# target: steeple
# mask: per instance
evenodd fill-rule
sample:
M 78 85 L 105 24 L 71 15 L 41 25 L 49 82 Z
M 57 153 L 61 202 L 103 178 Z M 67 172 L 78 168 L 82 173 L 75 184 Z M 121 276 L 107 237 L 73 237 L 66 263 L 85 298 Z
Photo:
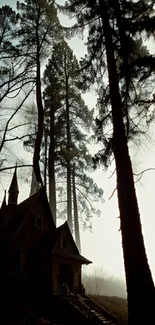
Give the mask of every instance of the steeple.
M 0 210 L 0 214 L 1 216 L 1 212 L 2 214 L 6 208 L 6 191 L 5 189 L 4 196 L 1 206 Z
M 38 191 L 39 187 L 36 177 L 35 172 L 33 167 L 32 172 L 32 178 L 31 182 L 30 195 L 28 196 L 31 196 Z
M 4 196 L 3 201 L 1 206 L 1 210 L 6 207 L 6 191 L 4 191 Z
M 17 167 L 16 167 L 14 172 L 12 180 L 10 186 L 8 193 L 9 193 L 8 202 L 8 204 L 12 204 L 16 205 L 17 203 L 19 191 L 17 177 Z
M 6 201 L 6 192 L 5 190 L 4 196 L 0 210 L 0 227 L 3 226 L 6 220 L 6 206 L 7 208 Z

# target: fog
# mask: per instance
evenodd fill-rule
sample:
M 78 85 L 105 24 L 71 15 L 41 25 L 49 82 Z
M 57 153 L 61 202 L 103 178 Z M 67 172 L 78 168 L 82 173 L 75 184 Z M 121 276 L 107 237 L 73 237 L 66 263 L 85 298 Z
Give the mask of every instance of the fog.
M 96 295 L 113 296 L 117 296 L 123 298 L 127 298 L 125 281 L 114 276 L 110 276 L 109 274 L 105 274 L 103 269 L 99 268 L 95 268 L 93 272 L 89 274 L 85 271 L 83 271 L 83 279 L 82 279 L 86 294 Z

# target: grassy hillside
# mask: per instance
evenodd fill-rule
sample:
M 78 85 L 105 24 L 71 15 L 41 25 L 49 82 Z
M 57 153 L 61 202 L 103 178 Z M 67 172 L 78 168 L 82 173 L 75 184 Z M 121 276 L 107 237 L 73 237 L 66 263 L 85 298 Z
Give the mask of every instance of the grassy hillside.
M 95 301 L 101 306 L 108 310 L 108 311 L 112 313 L 118 318 L 120 325 L 126 325 L 128 324 L 127 317 L 128 319 L 127 302 L 125 299 L 117 297 L 102 296 L 96 295 L 91 295 L 90 297 Z

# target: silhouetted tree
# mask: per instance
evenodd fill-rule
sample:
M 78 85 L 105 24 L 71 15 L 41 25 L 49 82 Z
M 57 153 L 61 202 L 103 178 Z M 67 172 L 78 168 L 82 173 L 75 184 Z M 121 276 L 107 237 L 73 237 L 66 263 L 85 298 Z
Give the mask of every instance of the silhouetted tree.
M 94 200 L 102 197 L 102 190 L 98 188 L 91 178 L 86 175 L 88 170 L 92 168 L 92 160 L 87 147 L 87 142 L 89 141 L 88 132 L 91 128 L 93 123 L 93 109 L 91 112 L 85 104 L 81 96 L 79 88 L 79 66 L 76 58 L 66 42 L 56 43 L 53 49 L 52 56 L 46 68 L 44 75 L 44 80 L 46 87 L 44 92 L 45 106 L 45 116 L 46 127 L 50 126 L 49 135 L 50 141 L 48 162 L 49 160 L 49 199 L 51 202 L 51 209 L 55 210 L 55 203 L 54 205 L 56 188 L 55 183 L 55 174 L 56 172 L 58 182 L 67 183 L 67 210 L 63 214 L 67 214 L 71 230 L 72 228 L 72 202 L 73 198 L 72 189 L 72 171 L 73 163 L 76 162 L 76 171 L 75 171 L 78 189 L 82 188 L 79 195 L 78 208 L 81 203 L 81 208 L 85 213 L 89 220 L 91 216 L 91 212 L 95 211 L 89 201 L 89 193 L 94 199 Z M 66 205 L 61 197 L 65 197 L 66 189 L 64 186 L 60 185 L 57 189 L 59 189 L 63 208 L 66 210 Z M 59 215 L 63 215 L 62 214 L 62 210 L 59 203 Z M 58 163 L 59 167 L 55 167 Z M 63 188 L 64 190 L 64 196 L 63 195 Z M 84 196 L 84 190 L 86 193 Z
M 57 11 L 53 2 L 37 0 L 36 1 L 30 0 L 25 0 L 23 3 L 17 2 L 17 8 L 19 12 L 20 16 L 20 28 L 18 32 L 18 35 L 20 43 L 20 49 L 22 49 L 22 53 L 21 55 L 27 58 L 30 66 L 34 73 L 36 80 L 36 102 L 38 114 L 38 126 L 37 133 L 35 141 L 33 159 L 33 164 L 36 176 L 38 182 L 42 183 L 42 181 L 39 164 L 41 144 L 43 136 L 44 120 L 44 112 L 42 100 L 41 83 L 41 64 L 42 60 L 46 58 L 48 54 L 48 49 L 51 45 L 54 40 L 59 39 L 60 35 L 61 35 L 59 21 L 58 22 Z
M 129 320 L 129 324 L 144 324 L 154 318 L 153 309 L 155 298 L 154 286 L 146 255 L 142 233 L 138 205 L 135 191 L 131 161 L 128 148 L 129 116 L 130 110 L 128 109 L 129 95 L 129 89 L 132 89 L 132 95 L 134 96 L 132 85 L 132 72 L 136 71 L 138 60 L 129 58 L 129 55 L 134 48 L 134 39 L 132 36 L 132 29 L 129 34 L 128 27 L 134 15 L 137 2 L 135 5 L 130 1 L 108 1 L 104 0 L 94 1 L 75 1 L 69 0 L 66 4 L 63 11 L 77 18 L 77 24 L 70 30 L 71 32 L 83 30 L 86 25 L 88 26 L 88 38 L 87 42 L 88 54 L 82 62 L 82 68 L 84 71 L 84 81 L 88 86 L 94 82 L 103 83 L 103 76 L 105 71 L 108 78 L 109 96 L 110 104 L 105 112 L 112 122 L 113 129 L 112 136 L 109 141 L 104 143 L 106 146 L 106 153 L 113 153 L 115 159 L 117 180 L 118 201 L 119 205 L 123 248 L 128 298 Z M 138 7 L 143 13 L 143 7 L 147 4 L 152 7 L 151 2 L 139 1 Z M 122 79 L 120 75 L 120 63 L 124 69 Z M 125 58 L 125 46 L 128 52 Z M 101 156 L 97 157 L 98 161 L 103 157 Z M 121 88 L 124 80 L 124 89 Z M 142 71 L 137 71 L 137 76 Z M 133 46 L 130 45 L 133 40 Z M 139 19 L 142 17 L 140 13 Z

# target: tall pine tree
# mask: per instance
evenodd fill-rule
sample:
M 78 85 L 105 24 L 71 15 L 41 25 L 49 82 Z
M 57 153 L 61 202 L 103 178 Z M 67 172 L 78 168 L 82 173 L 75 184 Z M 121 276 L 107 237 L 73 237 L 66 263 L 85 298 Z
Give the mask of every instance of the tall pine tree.
M 20 51 L 21 55 L 27 58 L 29 64 L 35 75 L 36 81 L 36 103 L 38 114 L 38 126 L 37 133 L 35 141 L 33 159 L 33 164 L 36 176 L 38 182 L 42 183 L 42 179 L 39 165 L 41 145 L 43 136 L 44 120 L 44 112 L 42 99 L 41 80 L 41 64 L 42 60 L 46 58 L 48 54 L 48 50 L 52 44 L 52 42 L 61 37 L 61 29 L 60 27 L 56 9 L 53 2 L 43 0 L 26 0 L 22 3 L 17 1 L 17 8 L 20 15 L 20 28 L 18 33 L 18 37 L 20 42 Z
M 78 204 L 85 213 L 88 219 L 90 219 L 92 212 L 97 212 L 93 208 L 88 194 L 95 199 L 102 198 L 102 190 L 98 188 L 91 178 L 87 176 L 87 171 L 92 168 L 92 160 L 87 148 L 87 142 L 89 138 L 88 134 L 93 122 L 93 110 L 89 111 L 81 96 L 79 88 L 79 66 L 76 58 L 71 50 L 65 41 L 55 44 L 52 55 L 46 68 L 44 75 L 44 80 L 46 87 L 44 92 L 45 106 L 46 125 L 52 122 L 52 126 L 50 129 L 50 137 L 49 156 L 53 160 L 49 159 L 49 175 L 53 175 L 51 179 L 49 176 L 49 198 L 51 201 L 51 210 L 54 205 L 52 202 L 53 198 L 55 201 L 55 195 L 51 190 L 56 191 L 55 180 L 55 174 L 56 172 L 58 182 L 67 183 L 67 191 L 64 188 L 64 196 L 67 193 L 67 204 L 67 211 L 68 220 L 71 230 L 73 226 L 72 221 L 73 218 L 72 213 L 73 208 L 72 203 L 73 198 L 72 171 L 74 162 L 76 162 L 76 168 L 75 173 L 77 181 L 77 188 L 79 191 L 80 202 Z M 61 205 L 58 205 L 59 214 L 62 214 Z M 60 196 L 62 197 L 62 185 L 59 188 L 61 192 Z M 55 167 L 54 165 L 60 164 L 61 167 Z M 63 209 L 66 205 L 63 202 Z
M 139 1 L 134 4 L 132 1 L 125 1 L 117 0 L 113 1 L 107 0 L 91 1 L 75 1 L 71 0 L 66 3 L 63 11 L 77 18 L 77 23 L 71 31 L 72 32 L 83 30 L 86 25 L 88 26 L 88 40 L 87 42 L 88 54 L 82 62 L 82 68 L 85 70 L 84 79 L 86 86 L 95 81 L 103 84 L 103 76 L 105 72 L 108 79 L 109 94 L 105 99 L 103 95 L 103 100 L 109 100 L 109 104 L 105 112 L 112 122 L 113 130 L 112 136 L 106 144 L 106 151 L 113 153 L 115 159 L 117 180 L 118 204 L 119 204 L 122 238 L 128 298 L 129 324 L 136 325 L 144 324 L 151 321 L 154 317 L 153 308 L 155 301 L 155 295 L 154 286 L 146 255 L 142 233 L 137 199 L 135 191 L 132 167 L 128 146 L 128 136 L 130 123 L 129 114 L 132 114 L 128 106 L 130 100 L 134 94 L 132 86 L 132 73 L 137 72 L 143 79 L 146 70 L 138 71 L 137 67 L 138 57 L 132 57 L 132 53 L 134 48 L 134 39 L 132 36 L 132 27 L 129 33 L 129 26 L 131 26 L 132 18 L 138 15 L 139 20 L 143 19 L 143 11 L 147 6 L 152 9 L 151 2 L 145 1 Z M 145 88 L 147 96 L 151 96 L 151 93 Z M 120 63 L 123 67 L 120 71 Z M 122 70 L 123 76 L 119 75 Z M 141 9 L 139 13 L 137 9 Z M 129 98 L 129 90 L 131 91 Z M 124 80 L 124 87 L 122 87 Z M 139 103 L 139 96 L 137 101 Z

